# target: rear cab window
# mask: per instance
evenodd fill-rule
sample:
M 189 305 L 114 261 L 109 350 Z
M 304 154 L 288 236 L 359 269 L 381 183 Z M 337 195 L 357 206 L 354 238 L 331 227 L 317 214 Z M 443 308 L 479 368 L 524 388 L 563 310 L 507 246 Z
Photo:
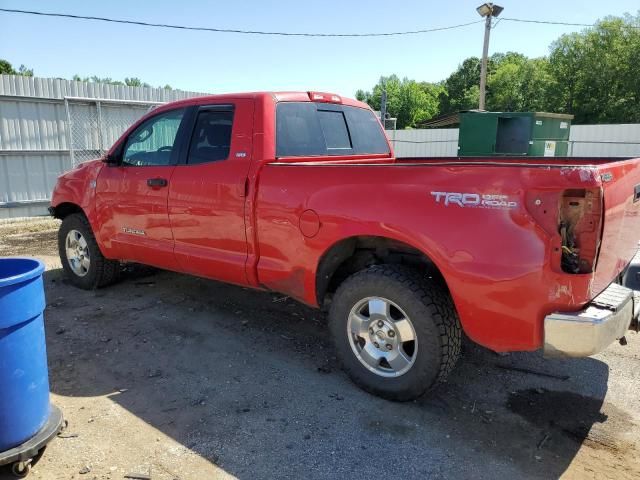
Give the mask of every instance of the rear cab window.
M 374 114 L 369 110 L 345 105 L 309 102 L 280 102 L 276 108 L 276 157 L 294 157 L 342 155 L 385 154 L 390 153 L 386 137 Z

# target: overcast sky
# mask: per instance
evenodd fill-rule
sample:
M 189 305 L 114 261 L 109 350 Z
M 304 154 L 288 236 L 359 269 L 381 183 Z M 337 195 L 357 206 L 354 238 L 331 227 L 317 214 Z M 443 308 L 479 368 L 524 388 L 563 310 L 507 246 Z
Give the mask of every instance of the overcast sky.
M 9 60 L 16 68 L 22 63 L 34 69 L 36 76 L 71 78 L 74 74 L 115 78 L 137 77 L 155 86 L 169 84 L 175 88 L 212 93 L 261 90 L 312 90 L 329 91 L 351 96 L 359 88 L 370 89 L 381 75 L 396 74 L 421 81 L 436 81 L 446 78 L 464 58 L 481 54 L 484 26 L 480 23 L 453 30 L 400 37 L 366 38 L 319 38 L 275 37 L 171 30 L 89 21 L 0 13 L 0 57 Z M 325 0 L 319 2 L 287 1 L 227 1 L 155 0 L 151 1 L 115 0 L 92 2 L 81 0 L 38 1 L 34 0 L 0 0 L 0 7 L 222 28 L 332 33 L 402 31 L 446 26 L 480 20 L 475 10 L 481 0 L 452 0 L 448 1 L 408 0 L 397 1 Z M 499 4 L 505 7 L 502 17 L 582 23 L 592 23 L 603 16 L 637 12 L 640 7 L 638 0 L 564 0 L 502 0 Z M 580 30 L 576 27 L 516 23 L 504 20 L 492 31 L 491 52 L 517 51 L 533 57 L 547 54 L 551 42 L 563 33 Z

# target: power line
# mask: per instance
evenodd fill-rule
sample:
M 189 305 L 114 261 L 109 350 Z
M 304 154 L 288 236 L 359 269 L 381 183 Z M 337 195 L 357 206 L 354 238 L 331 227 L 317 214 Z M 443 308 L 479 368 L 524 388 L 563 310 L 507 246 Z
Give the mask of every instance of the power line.
M 573 23 L 553 21 L 535 20 L 512 18 L 505 17 L 501 20 L 507 21 L 527 23 L 541 24 L 556 25 L 570 26 L 589 27 L 595 27 L 595 24 Z
M 425 29 L 393 32 L 369 33 L 313 33 L 270 31 L 251 30 L 220 28 L 192 26 L 156 23 L 100 17 L 24 10 L 0 8 L 0 12 L 35 15 L 51 17 L 58 17 L 82 20 L 90 20 L 114 23 L 136 25 L 140 26 L 209 32 L 280 36 L 313 37 L 378 37 L 399 36 L 421 34 L 455 29 L 464 27 L 483 22 L 483 20 L 448 26 Z
M 500 19 L 502 20 L 515 22 L 528 23 L 539 24 L 556 25 L 567 26 L 590 27 L 596 27 L 599 25 L 595 24 L 576 23 L 553 21 L 535 20 L 512 18 L 504 17 Z M 626 24 L 625 26 L 633 28 L 640 28 L 640 26 Z
M 0 12 L 74 19 L 79 20 L 88 20 L 148 27 L 211 32 L 274 36 L 319 37 L 383 37 L 413 35 L 443 31 L 461 28 L 483 22 L 483 20 L 479 20 L 455 25 L 425 29 L 389 32 L 345 33 L 323 33 L 268 31 L 221 28 L 194 26 L 158 23 L 102 17 L 26 10 L 0 8 Z M 596 24 L 577 23 L 501 17 L 496 24 L 501 20 L 525 23 L 583 27 L 596 27 Z M 640 26 L 626 25 L 632 28 L 640 28 Z

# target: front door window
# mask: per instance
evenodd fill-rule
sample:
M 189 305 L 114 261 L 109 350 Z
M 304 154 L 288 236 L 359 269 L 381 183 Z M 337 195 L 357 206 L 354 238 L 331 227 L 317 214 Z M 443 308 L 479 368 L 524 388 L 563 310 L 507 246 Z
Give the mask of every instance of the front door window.
M 175 164 L 176 157 L 174 148 L 179 127 L 184 113 L 184 109 L 179 109 L 160 114 L 151 118 L 135 129 L 127 139 L 123 153 L 122 166 L 166 166 Z

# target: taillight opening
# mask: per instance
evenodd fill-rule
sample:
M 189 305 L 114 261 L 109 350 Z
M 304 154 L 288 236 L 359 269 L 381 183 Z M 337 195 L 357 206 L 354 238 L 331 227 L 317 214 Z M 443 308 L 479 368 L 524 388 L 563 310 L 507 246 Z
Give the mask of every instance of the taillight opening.
M 560 200 L 558 220 L 558 232 L 561 238 L 561 267 L 564 272 L 575 274 L 582 273 L 590 273 L 595 270 L 601 236 L 603 208 L 602 189 L 575 189 L 565 190 Z

